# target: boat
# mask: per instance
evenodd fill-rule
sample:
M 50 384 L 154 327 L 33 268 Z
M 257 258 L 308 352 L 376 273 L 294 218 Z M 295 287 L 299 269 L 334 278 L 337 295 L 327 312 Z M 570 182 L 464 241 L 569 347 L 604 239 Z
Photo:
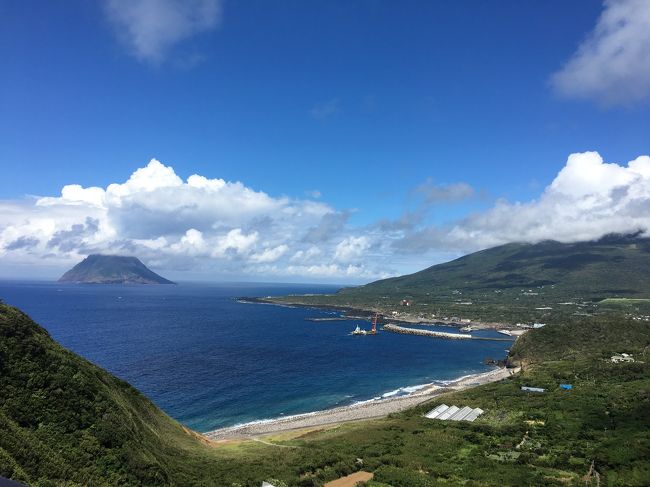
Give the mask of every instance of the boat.
M 513 336 L 511 331 L 509 330 L 495 330 L 499 333 L 509 336 Z
M 366 335 L 368 331 L 361 329 L 359 325 L 358 324 L 354 331 L 351 332 L 352 335 Z
M 356 328 L 352 333 L 351 331 L 351 335 L 377 335 L 377 327 L 378 323 L 382 320 L 382 315 L 376 312 L 372 319 L 372 326 L 370 330 L 362 330 L 358 324 Z

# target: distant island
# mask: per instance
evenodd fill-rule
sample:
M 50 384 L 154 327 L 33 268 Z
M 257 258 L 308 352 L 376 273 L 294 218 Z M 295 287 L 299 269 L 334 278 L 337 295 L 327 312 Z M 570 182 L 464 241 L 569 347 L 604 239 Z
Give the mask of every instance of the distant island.
M 57 282 L 104 284 L 175 284 L 147 268 L 138 258 L 131 256 L 103 255 L 95 254 L 89 256 L 69 270 Z

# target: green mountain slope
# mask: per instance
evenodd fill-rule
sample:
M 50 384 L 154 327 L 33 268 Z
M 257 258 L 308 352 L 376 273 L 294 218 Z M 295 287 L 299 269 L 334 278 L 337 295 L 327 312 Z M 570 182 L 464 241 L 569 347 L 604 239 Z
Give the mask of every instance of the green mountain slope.
M 234 487 L 257 486 L 276 475 L 287 478 L 292 475 L 297 458 L 283 460 L 285 452 L 281 449 L 254 442 L 243 445 L 222 445 L 218 447 L 196 433 L 187 429 L 166 415 L 132 386 L 57 344 L 46 331 L 18 309 L 5 305 L 0 300 L 0 477 L 9 478 L 33 487 L 128 486 L 230 486 Z
M 473 253 L 450 262 L 433 266 L 413 274 L 378 281 L 362 286 L 342 289 L 333 295 L 289 296 L 262 300 L 276 303 L 357 308 L 412 319 L 429 320 L 447 318 L 451 320 L 465 319 L 511 323 L 521 321 L 562 322 L 571 317 L 576 316 L 626 312 L 640 316 L 650 315 L 650 239 L 633 236 L 608 236 L 597 241 L 570 243 L 547 241 L 535 244 L 513 243 Z M 400 306 L 402 300 L 409 300 L 410 307 Z
M 95 254 L 89 256 L 65 273 L 59 280 L 59 282 L 93 283 L 114 284 L 172 284 L 174 283 L 149 270 L 137 257 L 106 255 L 100 255 Z
M 0 428 L 0 475 L 34 485 L 51 485 L 45 479 L 60 485 L 67 481 L 69 485 L 168 485 L 183 475 L 183 470 L 177 471 L 174 459 L 181 456 L 190 461 L 193 455 L 201 455 L 201 444 L 179 424 L 169 418 L 133 387 L 65 349 L 52 340 L 46 331 L 17 309 L 0 304 Z
M 471 293 L 512 289 L 549 287 L 557 294 L 577 293 L 586 296 L 639 296 L 650 297 L 650 239 L 618 237 L 609 237 L 596 241 L 573 243 L 563 243 L 548 241 L 535 244 L 509 244 L 473 253 L 450 262 L 433 266 L 410 275 L 382 280 L 361 287 L 342 290 L 342 294 L 390 294 L 409 293 L 417 295 L 435 292 L 458 290 Z

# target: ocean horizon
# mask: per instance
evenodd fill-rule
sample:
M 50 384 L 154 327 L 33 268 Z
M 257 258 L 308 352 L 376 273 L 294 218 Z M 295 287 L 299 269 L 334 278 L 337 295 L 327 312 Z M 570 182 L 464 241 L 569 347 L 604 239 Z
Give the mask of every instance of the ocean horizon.
M 332 293 L 341 286 L 317 284 L 225 283 L 180 283 L 176 285 L 107 285 L 63 284 L 55 282 L 0 280 L 0 299 L 26 312 L 61 344 L 133 385 L 173 418 L 200 432 L 257 421 L 261 421 L 412 393 L 428 383 L 445 383 L 460 377 L 490 370 L 483 362 L 486 357 L 499 358 L 505 356 L 509 344 L 502 342 L 436 339 L 384 332 L 373 336 L 350 336 L 356 325 L 368 328 L 368 322 L 349 320 L 309 321 L 305 318 L 336 317 L 340 313 L 322 309 L 243 303 L 236 298 L 314 293 Z M 493 330 L 476 332 L 485 336 L 499 336 Z M 449 331 L 448 326 L 428 328 Z

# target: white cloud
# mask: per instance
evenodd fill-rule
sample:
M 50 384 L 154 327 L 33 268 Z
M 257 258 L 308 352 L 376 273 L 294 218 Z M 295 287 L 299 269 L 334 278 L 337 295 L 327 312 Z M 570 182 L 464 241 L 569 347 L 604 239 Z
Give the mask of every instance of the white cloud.
M 625 167 L 612 163 L 605 163 L 600 155 L 596 152 L 587 152 L 585 153 L 576 153 L 570 155 L 565 166 L 559 173 L 547 190 L 546 194 L 565 195 L 578 199 L 591 195 L 596 195 L 600 198 L 606 198 L 613 189 L 630 185 L 643 173 L 637 170 L 643 167 L 643 157 L 631 162 L 631 166 Z
M 275 197 L 236 182 L 196 175 L 183 179 L 171 167 L 154 160 L 134 172 L 126 181 L 113 183 L 104 188 L 65 185 L 60 195 L 14 201 L 0 201 L 0 274 L 5 266 L 28 265 L 69 267 L 86 255 L 99 252 L 135 255 L 162 271 L 192 272 L 207 279 L 260 277 L 357 282 L 418 270 L 459 254 L 514 241 L 534 242 L 549 239 L 567 242 L 594 239 L 609 233 L 629 233 L 650 228 L 650 156 L 640 156 L 626 165 L 606 163 L 596 151 L 570 155 L 564 166 L 537 199 L 525 202 L 498 201 L 487 210 L 472 214 L 445 226 L 428 225 L 424 215 L 405 215 L 396 222 L 379 221 L 365 226 L 354 226 L 349 223 L 349 212 L 337 210 L 324 202 Z
M 81 205 L 88 204 L 100 208 L 104 207 L 104 190 L 97 187 L 84 188 L 76 184 L 63 186 L 61 193 L 61 198 L 41 198 L 36 204 L 45 206 L 51 204 L 62 203 L 72 205 Z
M 65 186 L 60 197 L 46 197 L 38 199 L 37 206 L 71 205 L 89 204 L 108 211 L 112 226 L 124 237 L 139 239 L 147 238 L 156 233 L 181 235 L 190 227 L 205 232 L 216 226 L 229 227 L 238 227 L 241 222 L 263 217 L 272 212 L 284 212 L 292 215 L 299 221 L 311 224 L 332 211 L 326 204 L 311 202 L 303 202 L 299 205 L 294 205 L 286 198 L 273 198 L 262 192 L 254 191 L 238 182 L 226 182 L 221 179 L 210 179 L 197 175 L 190 176 L 186 182 L 176 175 L 172 167 L 168 167 L 153 158 L 148 165 L 135 171 L 125 183 L 110 184 L 105 190 L 98 188 L 82 188 L 77 185 Z
M 207 248 L 207 244 L 204 239 L 202 232 L 192 228 L 187 230 L 180 240 L 171 246 L 170 248 L 173 252 L 182 253 L 189 255 L 201 255 L 205 254 Z
M 649 99 L 650 95 L 650 5 L 647 0 L 606 0 L 604 10 L 594 30 L 582 43 L 576 52 L 561 70 L 553 75 L 551 81 L 557 92 L 565 96 L 574 98 L 593 99 L 604 105 L 629 104 Z
M 412 232 L 396 243 L 397 248 L 414 252 L 438 249 L 470 251 L 510 242 L 535 242 L 550 239 L 566 242 L 596 239 L 608 233 L 628 233 L 640 230 L 646 232 L 650 227 L 650 156 L 641 156 L 624 166 L 605 162 L 597 152 L 584 152 L 570 155 L 565 166 L 538 199 L 525 203 L 511 203 L 500 199 L 490 210 L 469 216 L 448 227 L 428 227 Z
M 250 251 L 258 240 L 259 234 L 255 231 L 245 235 L 240 228 L 230 230 L 226 235 L 218 237 L 216 241 L 216 245 L 212 252 L 212 257 L 217 257 L 241 255 L 245 254 Z
M 134 239 L 133 242 L 136 246 L 140 246 L 144 247 L 148 249 L 157 250 L 164 249 L 168 244 L 166 237 L 159 237 L 154 239 Z
M 182 186 L 183 182 L 181 178 L 176 175 L 172 167 L 165 166 L 155 159 L 152 159 L 146 167 L 137 169 L 124 184 L 113 184 L 109 185 L 106 191 L 109 198 L 113 198 L 117 201 L 118 199 L 143 192 L 149 192 L 163 188 L 173 188 Z M 188 185 L 192 186 L 193 177 L 188 178 Z
M 381 272 L 372 271 L 361 265 L 351 265 L 344 266 L 337 264 L 319 264 L 321 265 L 301 266 L 288 266 L 286 269 L 286 274 L 291 275 L 324 278 L 322 277 L 331 278 L 347 279 L 351 278 L 376 279 L 390 277 L 390 274 Z
M 229 276 L 272 274 L 279 276 L 296 276 L 296 269 L 304 269 L 305 275 L 328 278 L 343 277 L 347 280 L 383 275 L 366 266 L 362 271 L 336 265 L 334 260 L 349 262 L 365 247 L 366 237 L 332 240 L 333 235 L 345 235 L 347 214 L 339 212 L 324 202 L 274 197 L 236 182 L 194 174 L 184 180 L 171 168 L 152 158 L 146 166 L 136 169 L 126 181 L 109 184 L 106 188 L 81 186 L 74 184 L 64 186 L 59 196 L 48 196 L 20 201 L 0 201 L 0 254 L 16 264 L 42 264 L 44 260 L 67 267 L 87 254 L 101 252 L 137 255 L 147 262 L 155 262 L 159 269 L 192 270 L 208 275 L 213 271 Z
M 365 252 L 371 247 L 370 239 L 366 236 L 361 236 L 357 237 L 353 236 L 348 236 L 336 246 L 334 257 L 335 260 L 341 262 L 347 262 L 359 259 L 363 257 Z
M 158 63 L 162 62 L 169 50 L 176 44 L 196 34 L 210 30 L 216 27 L 220 22 L 222 9 L 221 0 L 105 0 L 105 8 L 108 18 L 115 28 L 117 35 L 135 57 L 142 61 Z
M 296 251 L 294 255 L 290 259 L 291 262 L 298 262 L 303 263 L 307 262 L 312 261 L 316 258 L 322 255 L 321 249 L 316 246 L 312 246 L 305 250 L 300 250 Z
M 282 244 L 276 247 L 264 249 L 264 250 L 251 256 L 250 261 L 256 263 L 260 263 L 275 262 L 287 252 L 289 248 L 286 244 Z

